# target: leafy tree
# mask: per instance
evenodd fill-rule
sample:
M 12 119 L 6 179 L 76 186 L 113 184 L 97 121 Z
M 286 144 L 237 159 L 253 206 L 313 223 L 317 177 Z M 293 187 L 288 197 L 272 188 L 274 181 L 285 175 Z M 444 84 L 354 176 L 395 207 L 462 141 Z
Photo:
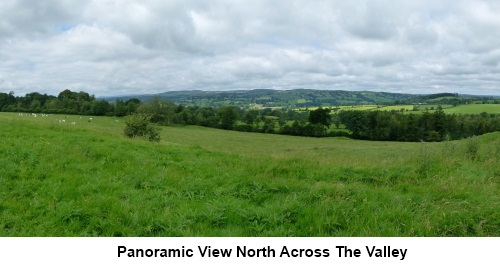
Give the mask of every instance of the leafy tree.
M 136 111 L 138 107 L 141 103 L 141 100 L 140 100 L 136 98 L 133 98 L 126 101 L 125 104 L 127 107 L 127 114 L 132 114 Z
M 203 107 L 198 110 L 196 116 L 197 125 L 199 125 L 207 127 L 218 127 L 219 119 L 215 110 L 211 107 Z
M 433 114 L 434 129 L 433 130 L 438 133 L 438 137 L 439 136 L 437 141 L 440 141 L 446 134 L 446 116 L 441 106 L 439 105 L 435 112 Z
M 139 113 L 145 114 L 150 116 L 151 122 L 159 123 L 164 125 L 168 125 L 172 124 L 175 114 L 176 107 L 175 103 L 169 100 L 162 100 L 158 95 L 148 102 L 139 106 L 136 111 Z
M 190 125 L 194 125 L 198 123 L 196 121 L 197 117 L 197 113 L 196 107 L 184 107 L 181 109 L 177 109 L 178 113 L 176 113 L 176 115 L 174 119 L 175 124 Z
M 122 101 L 124 100 L 117 99 L 115 102 L 114 107 L 114 116 L 120 117 L 123 116 L 127 115 L 127 111 L 128 111 L 126 104 Z
M 308 123 L 302 130 L 302 135 L 314 137 L 322 137 L 326 136 L 326 130 L 325 125 L 321 124 L 316 124 Z
M 77 93 L 74 93 L 74 95 L 79 102 L 90 102 L 94 100 L 96 98 L 92 95 L 91 97 L 88 93 L 81 91 Z
M 61 100 L 66 99 L 74 99 L 74 100 L 78 99 L 78 94 L 75 92 L 70 91 L 72 90 L 66 89 L 59 93 L 58 98 L 59 99 Z
M 106 115 L 108 111 L 108 110 L 112 108 L 110 103 L 108 101 L 104 100 L 93 100 L 91 104 L 91 110 L 92 114 L 97 116 Z
M 328 109 L 324 109 L 320 107 L 319 109 L 313 110 L 309 112 L 309 122 L 312 124 L 320 124 L 329 127 L 331 123 L 331 119 L 330 110 Z
M 262 131 L 265 133 L 274 133 L 275 131 L 275 120 L 271 119 L 266 119 L 264 122 L 264 127 L 263 125 Z
M 90 102 L 83 102 L 80 106 L 80 114 L 87 115 L 93 114 L 92 113 L 92 103 Z
M 337 129 L 339 129 L 341 122 L 339 117 L 338 114 L 334 114 L 331 118 L 331 120 Z
M 223 129 L 232 130 L 238 118 L 237 111 L 235 106 L 224 106 L 226 107 L 221 107 L 219 110 L 218 115 L 220 119 L 220 127 Z
M 281 134 L 288 135 L 292 135 L 297 136 L 302 135 L 302 128 L 299 122 L 300 121 L 295 120 L 292 124 L 291 126 L 285 125 L 281 128 L 279 133 Z
M 247 124 L 252 125 L 256 122 L 258 115 L 258 111 L 256 110 L 249 110 L 251 111 L 247 111 L 244 115 L 242 121 L 246 123 Z
M 38 100 L 35 100 L 31 101 L 30 107 L 30 111 L 37 113 L 41 112 L 41 102 Z
M 339 116 L 341 121 L 346 127 L 346 128 L 352 132 L 353 137 L 363 139 L 367 139 L 369 136 L 369 129 L 368 125 L 369 121 L 366 112 L 353 110 L 351 111 L 343 111 L 339 112 Z

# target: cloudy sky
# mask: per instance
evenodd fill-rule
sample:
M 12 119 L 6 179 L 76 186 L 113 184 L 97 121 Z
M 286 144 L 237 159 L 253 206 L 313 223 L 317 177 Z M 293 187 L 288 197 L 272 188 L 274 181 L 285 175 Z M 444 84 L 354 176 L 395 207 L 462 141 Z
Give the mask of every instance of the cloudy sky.
M 100 96 L 161 92 L 173 90 L 223 90 L 260 88 L 289 89 L 299 88 L 361 90 L 418 93 L 450 92 L 500 95 L 500 1 L 430 0 L 401 1 L 393 0 L 289 0 L 283 1 L 261 0 L 144 0 L 137 1 L 117 0 L 43 0 L 0 0 L 0 92 L 14 91 L 17 96 L 36 91 L 56 95 L 62 90 L 83 91 Z

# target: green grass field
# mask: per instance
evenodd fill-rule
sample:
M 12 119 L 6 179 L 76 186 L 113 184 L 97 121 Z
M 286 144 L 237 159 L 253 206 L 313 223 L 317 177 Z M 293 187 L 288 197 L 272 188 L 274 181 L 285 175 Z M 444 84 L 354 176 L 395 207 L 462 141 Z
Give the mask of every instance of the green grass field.
M 330 108 L 339 108 L 339 110 L 351 110 L 370 111 L 374 111 L 378 110 L 383 111 L 401 111 L 402 109 L 406 112 L 417 114 L 422 114 L 426 110 L 429 112 L 434 112 L 440 105 L 445 113 L 456 114 L 479 114 L 485 112 L 491 114 L 500 114 L 500 104 L 473 104 L 461 105 L 453 107 L 452 105 L 424 104 L 421 105 L 416 105 L 417 109 L 414 112 L 414 105 L 395 105 L 385 106 L 369 105 L 347 106 L 339 106 L 327 107 Z M 310 107 L 306 110 L 314 110 L 319 107 Z M 306 109 L 302 108 L 295 110 L 305 111 Z
M 428 110 L 430 112 L 434 112 L 440 105 L 445 113 L 456 114 L 479 114 L 485 112 L 491 114 L 500 114 L 500 104 L 473 104 L 461 105 L 453 107 L 452 105 L 425 104 L 421 105 L 417 105 L 417 111 L 413 111 L 413 105 L 404 105 L 386 106 L 376 109 L 372 110 L 394 110 L 398 111 L 404 109 L 416 114 L 421 114 L 424 110 Z
M 127 139 L 122 135 L 124 118 L 97 117 L 91 122 L 77 116 L 21 117 L 13 113 L 0 113 L 0 236 L 500 236 L 500 132 L 466 140 L 440 143 L 411 143 L 359 141 L 342 138 L 311 138 L 226 131 L 199 127 L 162 127 L 161 142 L 153 143 L 140 139 Z
M 461 105 L 447 109 L 443 110 L 447 113 L 468 114 L 481 114 L 479 113 L 485 112 L 491 114 L 500 114 L 500 104 L 471 104 L 467 105 Z
M 413 109 L 413 105 L 396 105 L 394 106 L 385 106 L 377 109 L 377 110 L 384 111 L 393 111 L 391 110 L 400 111 L 402 110 L 407 111 L 412 111 Z

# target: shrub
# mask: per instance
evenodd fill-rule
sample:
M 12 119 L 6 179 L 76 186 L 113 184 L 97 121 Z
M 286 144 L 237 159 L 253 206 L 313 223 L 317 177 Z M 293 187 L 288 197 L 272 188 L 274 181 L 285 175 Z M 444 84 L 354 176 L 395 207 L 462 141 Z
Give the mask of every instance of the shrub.
M 139 137 L 144 137 L 153 142 L 160 142 L 160 128 L 153 125 L 151 125 L 149 116 L 141 114 L 135 114 L 130 116 L 126 122 L 126 126 L 124 130 L 124 135 L 130 138 Z

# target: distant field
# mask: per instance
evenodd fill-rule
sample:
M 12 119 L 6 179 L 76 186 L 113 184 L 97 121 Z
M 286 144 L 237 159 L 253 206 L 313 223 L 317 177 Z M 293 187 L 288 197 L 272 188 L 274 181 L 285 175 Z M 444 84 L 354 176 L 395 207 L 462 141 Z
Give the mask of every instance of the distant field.
M 394 110 L 398 111 L 402 110 L 407 111 L 412 111 L 413 109 L 413 105 L 396 105 L 394 106 L 385 106 L 377 109 L 377 110 L 386 111 L 390 111 Z
M 356 106 L 340 106 L 340 109 L 343 110 L 370 110 L 377 109 L 378 106 L 376 105 L 360 105 Z
M 494 114 L 500 114 L 500 104 L 473 104 L 461 105 L 453 107 L 452 105 L 425 104 L 421 105 L 416 105 L 418 111 L 412 111 L 415 113 L 421 113 L 426 110 L 430 112 L 434 112 L 440 105 L 445 113 L 468 114 L 479 114 L 483 112 Z M 402 107 L 410 111 L 414 110 L 413 109 L 413 105 L 408 105 L 404 106 L 388 106 L 378 109 L 381 110 L 398 110 Z
M 379 106 L 375 105 L 355 105 L 351 106 L 325 106 L 321 108 L 328 108 L 334 110 L 336 109 L 341 110 L 372 110 L 377 108 Z M 300 108 L 295 110 L 298 110 L 302 111 L 311 110 L 315 110 L 319 108 L 320 107 L 308 107 L 307 109 L 305 108 Z
M 453 107 L 452 105 L 424 104 L 420 105 L 399 105 L 385 106 L 369 105 L 347 106 L 340 106 L 324 107 L 327 108 L 332 108 L 330 109 L 338 108 L 338 111 L 343 110 L 358 110 L 365 111 L 369 110 L 372 111 L 378 110 L 383 111 L 393 111 L 391 110 L 399 111 L 402 109 L 406 112 L 408 111 L 412 113 L 419 114 L 426 110 L 432 112 L 436 110 L 440 105 L 442 107 L 444 112 L 448 113 L 465 114 L 479 114 L 483 112 L 494 114 L 500 114 L 500 104 L 473 104 L 461 105 Z M 314 110 L 319 107 L 311 107 L 306 110 Z M 414 106 L 418 107 L 416 111 L 413 110 Z M 297 110 L 305 111 L 306 109 L 302 108 Z
M 500 104 L 471 104 L 467 105 L 462 105 L 450 108 L 445 110 L 446 113 L 462 113 L 471 114 L 479 114 L 483 112 L 495 114 L 500 114 Z
M 417 109 L 420 111 L 422 111 L 426 110 L 431 111 L 437 109 L 440 105 L 442 109 L 447 109 L 453 107 L 452 105 L 447 105 L 429 104 L 424 104 L 422 105 L 417 105 Z
M 439 143 L 372 142 L 337 138 L 312 138 L 237 132 L 197 127 L 162 127 L 161 143 L 123 137 L 124 118 L 94 117 L 91 123 L 87 117 L 55 115 L 47 117 L 19 116 L 13 113 L 0 113 L 0 236 L 500 236 L 500 133 L 494 133 L 467 140 Z

